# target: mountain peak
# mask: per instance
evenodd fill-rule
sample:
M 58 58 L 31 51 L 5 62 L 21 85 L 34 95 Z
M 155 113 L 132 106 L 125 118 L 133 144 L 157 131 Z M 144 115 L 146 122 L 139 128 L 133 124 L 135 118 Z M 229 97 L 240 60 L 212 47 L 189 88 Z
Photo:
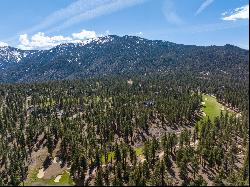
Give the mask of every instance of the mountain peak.
M 197 69 L 197 71 L 207 71 L 207 67 L 215 69 L 227 69 L 229 63 L 234 66 L 243 62 L 247 61 L 248 51 L 242 50 L 231 45 L 221 46 L 213 46 L 203 47 L 201 46 L 177 44 L 171 42 L 159 40 L 150 40 L 136 36 L 124 35 L 126 36 L 108 35 L 94 38 L 76 43 L 67 43 L 59 45 L 49 50 L 33 51 L 27 51 L 9 47 L 2 48 L 0 51 L 0 69 L 4 69 L 4 73 L 0 72 L 0 80 L 26 81 L 37 80 L 61 79 L 90 77 L 102 75 L 121 74 L 155 72 L 164 72 L 168 71 L 172 68 L 186 69 Z M 230 55 L 233 60 L 228 61 L 227 56 Z M 224 62 L 217 67 L 219 61 Z M 217 55 L 219 54 L 225 54 L 225 56 Z

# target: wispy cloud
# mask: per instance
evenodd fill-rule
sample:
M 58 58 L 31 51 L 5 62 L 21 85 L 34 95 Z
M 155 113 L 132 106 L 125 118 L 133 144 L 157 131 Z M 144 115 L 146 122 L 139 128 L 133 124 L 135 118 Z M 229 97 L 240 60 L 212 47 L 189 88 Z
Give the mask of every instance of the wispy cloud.
M 149 0 L 92 0 L 76 0 L 67 6 L 61 9 L 57 10 L 50 14 L 46 17 L 39 23 L 27 29 L 20 31 L 16 35 L 9 38 L 5 38 L 6 42 L 13 43 L 17 40 L 19 35 L 24 34 L 33 34 L 39 32 L 44 32 L 48 34 L 53 34 L 53 32 L 62 30 L 67 28 L 82 21 L 88 20 L 120 10 L 126 8 L 131 7 L 143 3 Z
M 229 21 L 235 21 L 241 19 L 249 19 L 249 5 L 244 5 L 246 6 L 243 6 L 239 8 L 237 8 L 233 11 L 229 13 L 227 12 L 222 13 L 221 15 L 225 17 L 222 17 L 222 20 Z
M 67 36 L 67 37 L 61 35 L 53 36 L 48 36 L 44 34 L 46 33 L 40 32 L 39 32 L 30 37 L 29 36 L 28 34 L 23 34 L 19 36 L 19 43 L 18 48 L 26 50 L 37 49 L 49 49 L 63 43 L 76 43 L 93 38 L 95 38 L 98 36 L 95 31 L 91 31 L 85 30 L 83 29 L 81 32 L 77 33 L 72 33 L 71 36 Z
M 23 32 L 24 33 L 28 33 L 40 31 L 47 29 L 48 31 L 45 33 L 50 33 L 56 31 L 67 28 L 82 21 L 85 21 L 91 19 L 120 10 L 124 8 L 136 5 L 144 2 L 147 0 L 125 0 L 127 1 L 121 0 L 90 0 L 92 1 L 86 0 L 77 0 L 72 3 L 66 7 L 56 11 L 49 15 L 40 23 Z
M 63 22 L 58 26 L 48 31 L 48 33 L 61 30 L 69 27 L 82 21 L 84 21 L 92 19 L 103 15 L 112 13 L 119 10 L 139 4 L 145 2 L 145 0 L 125 0 L 127 1 L 121 0 L 108 0 L 105 4 L 103 0 L 102 3 L 101 3 L 86 10 L 81 12 L 81 13 L 71 17 Z
M 234 39 L 233 37 L 230 38 L 222 36 L 215 40 L 209 39 L 207 39 L 207 36 L 216 36 L 218 30 L 219 31 L 223 31 L 223 33 L 227 33 L 227 30 L 230 30 L 242 28 L 243 29 L 248 28 L 248 23 L 246 22 L 215 22 L 217 23 L 205 24 L 189 25 L 187 24 L 182 27 L 175 28 L 157 29 L 156 28 L 151 30 L 144 34 L 148 37 L 146 38 L 157 39 L 164 39 L 164 40 L 182 44 L 195 45 L 224 45 L 228 43 L 247 49 L 249 49 L 248 38 L 248 36 L 246 36 L 247 39 L 240 41 L 239 39 L 235 40 Z
M 28 33 L 33 32 L 40 31 L 49 27 L 51 27 L 61 22 L 74 16 L 90 9 L 97 6 L 100 4 L 109 2 L 109 0 L 105 0 L 101 1 L 102 0 L 94 0 L 90 1 L 86 0 L 77 0 L 67 6 L 67 7 L 57 10 L 50 14 L 41 21 L 41 22 L 25 31 L 23 32 Z
M 236 22 L 232 23 L 224 22 L 220 22 L 218 23 L 204 24 L 190 25 L 186 25 L 182 27 L 174 28 L 170 28 L 162 30 L 152 30 L 149 32 L 154 34 L 152 35 L 162 36 L 160 37 L 165 37 L 169 35 L 180 35 L 187 34 L 191 36 L 192 36 L 191 34 L 203 33 L 208 32 L 214 32 L 222 30 L 234 29 L 239 28 L 247 27 L 248 25 L 248 23 L 244 22 Z
M 195 14 L 196 15 L 200 14 L 202 12 L 215 1 L 213 0 L 205 0 L 197 10 Z
M 169 0 L 165 1 L 163 8 L 163 12 L 166 19 L 169 23 L 177 25 L 180 25 L 184 23 L 183 21 L 177 13 L 175 7 L 175 6 L 172 0 Z

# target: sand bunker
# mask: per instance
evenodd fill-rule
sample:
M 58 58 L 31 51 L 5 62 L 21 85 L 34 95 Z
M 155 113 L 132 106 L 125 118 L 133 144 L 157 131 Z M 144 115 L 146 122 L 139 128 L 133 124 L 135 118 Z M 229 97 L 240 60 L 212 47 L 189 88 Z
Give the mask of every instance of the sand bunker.
M 43 178 L 45 173 L 43 168 L 41 169 L 40 169 L 37 175 L 37 178 L 41 179 L 42 178 Z
M 206 116 L 206 113 L 204 112 L 202 112 L 203 116 Z
M 202 105 L 205 105 L 205 102 L 201 102 Z
M 54 182 L 58 183 L 60 180 L 62 176 L 63 175 L 58 175 L 54 180 Z
M 205 98 L 206 101 L 209 99 Z
M 52 162 L 55 164 L 57 163 L 57 157 L 55 157 Z
M 60 158 L 56 157 L 55 157 L 52 162 L 55 164 L 60 163 L 58 164 L 62 164 L 62 161 L 58 159 Z

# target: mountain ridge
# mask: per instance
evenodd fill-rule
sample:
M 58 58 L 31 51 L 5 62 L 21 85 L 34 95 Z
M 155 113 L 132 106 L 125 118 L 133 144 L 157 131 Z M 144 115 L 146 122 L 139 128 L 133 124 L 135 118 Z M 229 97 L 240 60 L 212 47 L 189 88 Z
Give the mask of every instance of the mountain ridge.
M 214 70 L 230 71 L 234 74 L 239 73 L 238 69 L 244 70 L 243 76 L 248 73 L 245 70 L 248 65 L 248 61 L 249 51 L 230 44 L 222 46 L 202 46 L 178 44 L 172 42 L 160 40 L 151 40 L 135 36 L 126 36 L 108 35 L 109 36 L 100 37 L 87 40 L 80 43 L 67 43 L 59 45 L 47 50 L 22 50 L 11 47 L 5 47 L 5 54 L 0 47 L 0 82 L 28 82 L 46 80 L 53 80 L 83 78 L 104 75 L 127 74 L 140 74 L 169 71 L 170 70 L 182 69 L 187 71 L 191 70 L 195 72 Z M 9 56 L 3 55 L 8 53 Z
M 222 45 L 203 45 L 187 44 L 175 43 L 170 41 L 164 40 L 155 39 L 155 40 L 144 38 L 138 36 L 128 35 L 121 36 L 115 35 L 108 35 L 106 36 L 102 36 L 94 38 L 92 38 L 87 40 L 83 40 L 80 42 L 74 43 L 68 42 L 70 43 L 62 43 L 56 46 L 52 47 L 51 48 L 42 50 L 43 49 L 37 49 L 25 50 L 17 47 L 11 46 L 0 46 L 0 50 L 8 48 L 23 51 L 46 51 L 50 50 L 59 46 L 66 46 L 72 44 L 76 45 L 77 44 L 85 44 L 90 42 L 91 41 L 97 41 L 97 39 L 110 37 L 114 37 L 123 38 L 123 37 L 136 38 L 151 41 L 155 41 L 166 42 L 178 45 L 190 46 L 199 47 L 227 47 L 225 46 L 237 48 L 248 51 L 250 50 L 246 49 L 245 49 L 235 45 L 227 43 L 228 44 Z

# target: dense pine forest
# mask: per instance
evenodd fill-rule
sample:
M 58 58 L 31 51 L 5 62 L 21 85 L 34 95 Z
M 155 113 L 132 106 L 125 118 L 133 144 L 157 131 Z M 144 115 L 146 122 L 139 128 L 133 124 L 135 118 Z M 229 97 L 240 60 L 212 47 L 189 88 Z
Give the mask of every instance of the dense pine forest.
M 236 77 L 223 73 L 210 76 L 205 72 L 185 71 L 180 70 L 133 76 L 103 76 L 85 79 L 53 81 L 30 83 L 0 84 L 0 185 L 52 185 L 59 184 L 53 179 L 60 175 L 60 184 L 69 185 L 112 185 L 116 186 L 127 185 L 137 186 L 150 185 L 158 186 L 185 185 L 204 186 L 209 185 L 249 185 L 249 135 L 248 74 Z M 207 101 L 207 95 L 217 98 L 218 102 L 228 110 L 223 110 L 214 117 L 204 114 L 203 110 Z

